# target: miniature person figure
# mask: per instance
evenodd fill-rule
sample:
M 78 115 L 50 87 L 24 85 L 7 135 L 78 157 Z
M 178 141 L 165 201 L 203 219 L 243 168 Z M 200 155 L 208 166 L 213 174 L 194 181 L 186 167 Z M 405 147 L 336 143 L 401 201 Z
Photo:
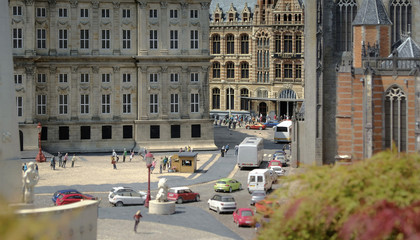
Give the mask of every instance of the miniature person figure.
M 60 167 L 62 167 L 62 156 L 61 152 L 58 152 L 59 168 Z
M 55 170 L 55 164 L 56 166 L 55 158 L 56 157 L 52 156 L 50 162 L 51 160 L 50 165 L 52 170 Z
M 68 159 L 68 153 L 66 153 L 63 160 L 62 167 L 65 168 L 66 167 L 66 163 Z
M 135 219 L 134 232 L 138 233 L 137 232 L 137 227 L 139 223 L 141 218 L 142 218 L 141 212 L 139 209 L 133 217 L 134 221 Z
M 123 162 L 125 162 L 126 157 L 127 153 L 126 148 L 124 148 L 123 155 Z
M 224 157 L 225 150 L 225 146 L 222 146 L 221 151 L 221 157 Z
M 113 169 L 117 170 L 115 169 L 117 169 L 116 165 L 116 161 L 114 156 L 111 156 L 111 164 L 113 164 Z
M 228 152 L 229 148 L 229 144 L 227 144 L 225 148 L 226 154 Z
M 156 160 L 153 160 L 152 165 L 150 168 L 151 170 L 151 174 L 152 174 L 154 169 L 155 169 L 156 164 Z
M 38 183 L 39 179 L 39 177 L 38 173 L 35 168 L 35 164 L 31 161 L 28 165 L 28 168 L 23 177 L 24 191 L 24 202 L 28 204 L 33 203 L 34 198 L 34 194 L 33 189 L 34 191 L 34 186 Z
M 71 166 L 73 169 L 74 165 L 74 164 L 76 160 L 76 156 L 74 153 L 74 156 L 72 158 L 72 164 Z
M 130 163 L 134 157 L 134 151 L 131 151 L 130 156 Z

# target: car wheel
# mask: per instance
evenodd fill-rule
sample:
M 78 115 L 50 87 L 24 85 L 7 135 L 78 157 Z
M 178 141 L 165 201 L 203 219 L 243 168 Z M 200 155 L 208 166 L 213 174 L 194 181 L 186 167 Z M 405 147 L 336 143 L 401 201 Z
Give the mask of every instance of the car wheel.
M 217 207 L 217 213 L 220 214 L 221 213 L 219 207 Z
M 209 210 L 212 210 L 210 206 L 210 202 L 208 205 Z
M 248 126 L 246 126 L 246 129 L 250 129 L 250 127 Z
M 122 207 L 125 205 L 120 201 L 116 203 L 115 206 L 118 207 Z
M 182 204 L 183 203 L 183 199 L 182 198 L 178 198 L 177 201 L 178 204 Z
M 229 187 L 229 193 L 232 193 L 232 187 Z
M 259 127 L 259 130 L 262 130 L 262 127 Z
M 195 199 L 196 202 L 199 202 L 200 200 L 200 196 L 198 194 Z

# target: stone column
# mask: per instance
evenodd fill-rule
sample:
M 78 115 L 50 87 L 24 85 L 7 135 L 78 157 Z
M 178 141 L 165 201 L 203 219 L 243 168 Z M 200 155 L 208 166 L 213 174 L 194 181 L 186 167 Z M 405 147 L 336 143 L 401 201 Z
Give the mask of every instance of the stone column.
M 168 44 L 169 35 L 168 30 L 169 32 L 168 25 L 168 17 L 167 6 L 167 2 L 160 2 L 161 7 L 160 16 L 160 28 L 159 26 L 160 31 L 159 44 L 160 52 L 162 55 L 166 55 L 168 54 L 169 42 Z
M 58 87 L 59 87 L 56 75 L 57 71 L 57 67 L 52 65 L 52 67 L 50 64 L 50 69 L 48 78 L 48 82 L 46 86 L 48 86 L 47 93 L 47 113 L 50 121 L 51 120 L 55 121 L 57 120 L 58 112 Z
M 137 83 L 138 95 L 137 101 L 138 113 L 138 120 L 147 120 L 148 116 L 147 107 L 149 103 L 148 100 L 148 92 L 147 87 L 148 89 L 147 72 L 147 67 L 141 67 L 138 63 L 137 67 L 138 71 Z
M 121 53 L 121 40 L 122 32 L 120 20 L 120 3 L 118 2 L 113 2 L 113 20 L 111 24 L 113 24 L 112 32 L 111 34 L 113 37 L 112 44 L 113 50 L 113 54 L 116 55 L 120 55 Z
M 114 98 L 112 106 L 113 118 L 116 119 L 121 119 L 122 109 L 122 97 L 121 88 L 120 71 L 120 67 L 118 66 L 114 66 L 113 69 L 113 86 L 114 84 L 113 90 Z
M 146 3 L 142 1 L 138 0 L 137 1 L 138 5 L 137 12 L 138 16 L 137 19 L 138 33 L 137 31 L 138 37 L 137 35 L 138 47 L 138 55 L 147 55 L 148 53 L 148 37 L 149 35 L 147 27 L 148 20 L 147 19 Z
M 93 1 L 91 2 L 92 6 L 92 16 L 90 17 L 91 21 L 91 25 L 90 29 L 91 35 L 90 37 L 92 42 L 92 55 L 98 55 L 99 53 L 100 39 L 100 33 L 101 35 L 99 24 L 100 13 L 99 12 L 99 2 L 97 1 Z M 113 34 L 116 35 L 120 35 L 118 34 Z
M 209 106 L 212 102 L 209 101 L 210 96 L 209 89 L 209 77 L 208 70 L 209 72 L 209 67 L 203 66 L 202 69 L 201 74 L 200 72 L 201 80 L 202 96 L 200 96 L 200 108 L 204 109 L 202 110 L 203 114 L 202 118 L 207 119 L 205 118 L 209 118 Z
M 187 119 L 191 118 L 189 116 L 190 103 L 189 96 L 190 94 L 188 86 L 189 81 L 182 81 L 181 84 L 181 90 L 180 95 L 181 93 L 180 105 L 181 103 L 180 107 L 181 119 Z M 180 78 L 183 79 L 188 79 L 188 73 L 190 72 L 188 68 L 189 67 L 183 66 L 182 69 Z
M 57 15 L 56 2 L 54 1 L 49 1 L 49 5 L 50 11 L 49 10 L 50 17 L 49 26 L 50 24 L 49 35 L 49 55 L 51 55 L 53 56 L 57 54 L 57 48 L 58 40 L 57 19 Z
M 33 66 L 27 66 L 26 68 L 25 66 L 26 74 L 26 82 L 27 90 L 26 88 L 27 93 L 24 99 L 25 99 L 25 119 L 25 123 L 33 123 L 33 119 L 35 115 L 35 112 L 37 100 L 35 93 L 36 89 L 34 75 L 34 71 Z
M 70 119 L 72 120 L 76 120 L 79 118 L 80 106 L 80 92 L 78 88 L 78 74 L 74 73 L 75 74 L 70 73 L 69 81 L 70 81 L 69 87 L 70 97 L 69 105 L 70 109 L 69 113 L 70 115 Z M 91 110 L 91 106 L 89 106 L 89 110 Z
M 80 31 L 78 28 L 78 7 L 77 9 L 78 2 L 76 1 L 71 1 L 70 4 L 71 7 L 70 12 L 70 17 L 71 27 L 69 31 L 69 35 L 71 36 L 69 40 L 70 55 L 77 55 L 78 53 Z
M 161 97 L 161 105 L 160 103 L 161 109 L 160 114 L 162 119 L 168 119 L 168 108 L 170 104 L 169 84 L 170 84 L 168 73 L 167 69 L 169 68 L 166 66 L 162 66 L 161 69 L 161 77 L 159 80 L 160 89 Z M 185 81 L 185 79 L 184 79 L 180 76 L 179 82 L 180 81 Z
M 25 0 L 26 10 L 26 18 L 24 26 L 23 32 L 25 55 L 30 56 L 31 56 L 35 55 L 35 49 L 34 51 L 36 38 L 35 25 L 35 12 L 34 1 L 29 0 Z M 28 36 L 34 36 L 32 37 L 26 37 Z

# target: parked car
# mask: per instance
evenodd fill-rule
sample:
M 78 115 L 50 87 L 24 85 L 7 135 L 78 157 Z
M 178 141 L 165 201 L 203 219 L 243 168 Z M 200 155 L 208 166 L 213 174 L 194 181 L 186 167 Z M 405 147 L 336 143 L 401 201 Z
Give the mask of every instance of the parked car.
M 285 169 L 280 166 L 271 166 L 268 168 L 272 170 L 279 176 L 284 176 L 286 171 L 285 170 Z
M 80 194 L 82 193 L 75 189 L 64 189 L 66 190 L 62 190 L 56 191 L 53 195 L 52 200 L 55 206 L 57 198 L 61 195 L 64 194 L 76 194 L 76 193 Z
M 248 208 L 240 208 L 233 212 L 233 220 L 236 224 L 238 227 L 243 226 L 254 226 L 255 224 L 254 218 L 254 213 L 252 209 Z
M 264 199 L 260 201 L 255 203 L 256 212 L 260 214 L 265 217 L 269 217 L 270 215 L 274 213 L 274 211 L 273 207 L 278 207 L 280 203 L 276 202 L 274 203 L 272 200 Z
M 268 171 L 271 177 L 272 183 L 272 184 L 277 182 L 278 176 L 276 172 L 270 168 L 269 167 Z
M 109 193 L 108 198 L 109 202 L 115 206 L 120 207 L 124 206 L 125 205 L 137 205 L 144 204 L 146 200 L 147 194 L 146 192 L 140 191 L 138 192 L 129 187 L 114 187 Z
M 84 200 L 97 200 L 97 197 L 92 196 L 92 195 L 76 193 L 73 193 L 69 194 L 60 194 L 57 199 L 56 201 L 56 205 L 62 205 L 69 204 L 77 202 Z
M 197 193 L 193 192 L 190 188 L 186 187 L 175 187 L 169 189 L 167 195 L 167 199 L 171 201 L 175 201 L 180 204 L 187 201 L 200 201 L 200 195 Z
M 278 125 L 279 123 L 280 122 L 273 120 L 269 120 L 271 121 L 267 121 L 267 122 L 263 124 L 268 128 L 270 127 L 271 128 Z
M 229 195 L 225 195 L 215 194 L 212 198 L 208 200 L 208 206 L 210 210 L 214 210 L 218 212 L 219 214 L 222 212 L 234 212 L 236 209 L 236 203 L 234 197 Z
M 231 178 L 222 178 L 217 181 L 214 186 L 214 189 L 216 192 L 221 191 L 227 192 L 231 192 L 235 190 L 239 190 L 242 189 L 242 184 L 236 180 Z
M 266 192 L 265 191 L 257 190 L 255 191 L 251 194 L 251 201 L 250 205 L 254 205 L 258 202 L 264 199 L 265 199 L 266 195 Z
M 256 124 L 249 124 L 244 127 L 247 129 L 257 129 L 262 130 L 266 129 L 266 126 L 264 124 L 258 123 L 254 123 Z
M 273 155 L 273 159 L 275 159 L 275 157 L 279 155 L 283 155 L 286 156 L 286 152 L 282 150 L 277 150 L 279 151 L 275 151 L 275 153 Z
M 280 155 L 276 155 L 274 159 L 272 160 L 270 161 L 269 166 L 279 166 L 277 165 L 275 165 L 271 164 L 271 161 L 273 161 L 274 164 L 275 162 L 276 161 L 281 163 L 280 167 L 281 166 L 283 166 L 283 167 L 287 166 L 287 159 L 285 155 L 281 155 L 280 153 Z

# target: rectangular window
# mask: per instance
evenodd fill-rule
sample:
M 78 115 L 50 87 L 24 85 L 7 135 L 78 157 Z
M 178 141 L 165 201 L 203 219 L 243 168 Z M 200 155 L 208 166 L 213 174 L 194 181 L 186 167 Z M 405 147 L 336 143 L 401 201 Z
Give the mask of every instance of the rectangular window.
M 46 29 L 37 29 L 37 48 L 44 49 L 46 48 Z
M 40 74 L 37 74 L 37 82 L 40 83 L 46 83 L 46 74 L 42 73 L 38 73 Z
M 193 19 L 197 19 L 198 17 L 198 10 L 190 10 L 190 18 Z
M 170 109 L 171 113 L 178 113 L 179 111 L 179 98 L 178 94 L 171 94 L 170 97 Z
M 23 36 L 22 29 L 20 28 L 14 28 L 13 31 L 12 35 L 13 41 L 13 48 L 22 48 L 23 46 Z
M 181 130 L 180 125 L 171 125 L 171 138 L 180 138 L 181 136 Z
M 59 83 L 67 83 L 68 81 L 68 75 L 66 74 L 59 74 Z
M 199 124 L 195 124 L 197 125 L 191 125 L 191 137 L 194 138 L 200 138 L 201 136 L 201 125 Z
M 160 126 L 158 125 L 151 125 L 150 128 L 150 138 L 152 139 L 156 139 L 160 138 Z
M 48 127 L 44 126 L 42 126 L 41 135 L 41 140 L 48 140 Z
M 131 82 L 131 74 L 127 73 L 124 73 L 122 76 L 123 83 L 124 82 Z
M 110 113 L 110 109 L 111 105 L 110 106 L 111 100 L 111 95 L 109 94 L 103 94 L 102 96 L 101 103 L 102 109 L 102 113 L 106 114 L 109 113 Z
M 20 74 L 15 74 L 14 76 L 14 80 L 15 84 L 22 84 L 23 82 L 23 76 Z
M 153 73 L 149 74 L 149 80 L 151 83 L 155 83 L 158 82 L 158 74 L 156 73 Z
M 91 127 L 89 126 L 80 126 L 80 139 L 91 139 Z
M 170 82 L 178 82 L 179 80 L 179 74 L 177 73 L 171 73 L 170 76 Z
M 150 94 L 150 113 L 158 113 L 158 94 Z
M 80 30 L 80 48 L 83 49 L 88 49 L 89 47 L 89 30 Z
M 82 94 L 80 100 L 80 113 L 83 114 L 88 114 L 89 112 L 89 95 L 86 95 Z
M 122 30 L 123 40 L 123 45 L 123 49 L 130 49 L 131 47 L 131 30 Z
M 156 19 L 157 17 L 157 9 L 150 9 L 149 12 L 149 18 Z
M 112 139 L 112 126 L 102 126 L 102 139 Z
M 275 67 L 275 78 L 281 78 L 281 64 L 276 64 Z
M 158 43 L 157 30 L 150 30 L 150 42 L 149 40 L 150 45 L 150 49 L 157 49 L 158 47 Z
M 68 112 L 68 95 L 59 95 L 59 114 L 67 114 Z
M 199 74 L 197 73 L 191 73 L 190 76 L 191 82 L 198 82 L 199 80 Z
M 110 30 L 102 30 L 101 33 L 101 43 L 102 49 L 109 49 L 110 47 Z
M 199 112 L 199 94 L 197 93 L 192 93 L 191 96 L 191 111 L 192 113 L 196 113 Z
M 170 30 L 170 49 L 178 49 L 178 30 Z
M 69 17 L 68 16 L 68 12 L 67 8 L 59 8 L 58 11 L 58 17 L 63 18 Z
M 123 113 L 127 114 L 131 113 L 131 94 L 123 94 Z
M 302 68 L 301 64 L 296 64 L 295 67 L 295 78 L 299 78 L 298 79 L 302 78 Z
M 20 6 L 13 6 L 12 12 L 13 10 L 13 16 L 22 16 L 22 7 Z
M 101 12 L 101 17 L 104 18 L 109 18 L 110 16 L 110 10 L 108 9 L 102 9 Z
M 284 64 L 284 78 L 292 78 L 292 64 Z
M 37 7 L 39 8 L 36 8 L 36 17 L 46 17 L 46 8 L 41 7 Z
M 80 9 L 80 17 L 83 18 L 88 18 L 89 16 L 89 10 L 87 9 Z
M 60 49 L 67 49 L 68 43 L 68 34 L 67 29 L 60 29 L 59 32 L 58 36 L 59 46 Z
M 89 74 L 87 73 L 84 73 L 80 74 L 80 82 L 83 83 L 88 83 L 89 81 Z
M 133 126 L 131 125 L 123 125 L 123 139 L 132 139 L 133 137 Z
M 295 49 L 296 47 L 295 52 L 298 53 L 302 53 L 302 37 L 301 35 L 297 35 L 296 37 L 295 44 Z
M 16 97 L 17 114 L 18 117 L 22 117 L 23 115 L 23 97 Z
M 122 9 L 122 18 L 130 18 L 131 16 L 130 17 L 131 14 L 130 9 Z
M 198 30 L 191 30 L 190 33 L 190 48 L 193 49 L 198 49 L 199 45 L 199 41 L 198 39 L 199 33 L 198 35 Z
M 284 38 L 284 52 L 287 53 L 292 53 L 293 49 L 292 51 L 292 36 L 290 35 L 285 35 Z
M 173 19 L 177 19 L 178 17 L 178 10 L 175 9 L 171 9 L 170 12 L 170 18 Z
M 69 140 L 69 127 L 67 126 L 60 126 L 59 129 L 59 140 Z
M 107 73 L 109 74 L 104 74 L 100 75 L 102 76 L 102 82 L 105 83 L 109 83 L 111 79 L 111 74 Z

